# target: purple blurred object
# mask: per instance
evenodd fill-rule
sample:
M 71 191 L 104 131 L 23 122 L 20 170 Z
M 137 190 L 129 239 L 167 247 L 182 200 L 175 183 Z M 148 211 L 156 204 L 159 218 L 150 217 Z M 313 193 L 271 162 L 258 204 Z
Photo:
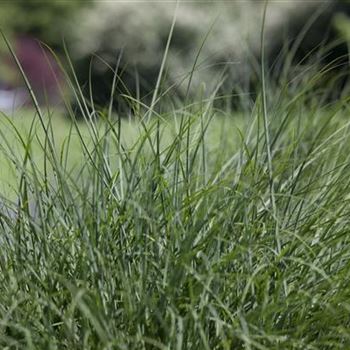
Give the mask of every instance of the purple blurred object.
M 17 39 L 16 52 L 17 56 L 28 79 L 38 99 L 44 102 L 47 100 L 51 103 L 54 103 L 58 101 L 59 93 L 59 87 L 62 82 L 62 73 L 59 68 L 59 67 L 51 53 L 46 49 L 36 40 L 32 38 L 23 36 Z
M 15 52 L 18 59 L 39 103 L 45 104 L 56 105 L 60 103 L 61 88 L 63 85 L 63 74 L 50 51 L 33 38 L 25 36 L 18 36 L 15 45 Z M 17 67 L 12 58 L 8 57 L 4 61 L 5 66 L 8 66 L 8 69 L 16 73 L 15 78 L 7 82 L 5 88 L 0 88 L 0 110 L 7 111 L 12 110 L 20 106 L 30 104 L 29 94 L 26 89 L 25 85 Z

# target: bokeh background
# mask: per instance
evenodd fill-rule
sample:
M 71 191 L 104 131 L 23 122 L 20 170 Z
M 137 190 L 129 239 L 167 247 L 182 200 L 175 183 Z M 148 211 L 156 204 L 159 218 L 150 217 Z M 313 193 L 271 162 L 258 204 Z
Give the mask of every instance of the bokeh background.
M 228 96 L 239 96 L 237 104 L 243 105 L 254 99 L 254 85 L 259 81 L 260 41 L 263 1 L 250 0 L 240 1 L 196 1 L 188 2 L 148 1 L 63 1 L 57 0 L 45 1 L 27 0 L 2 2 L 0 10 L 0 21 L 3 32 L 11 43 L 40 102 L 60 106 L 63 94 L 69 95 L 66 73 L 72 75 L 67 61 L 71 60 L 83 91 L 88 95 L 90 80 L 96 104 L 102 106 L 106 104 L 110 96 L 114 67 L 118 70 L 117 90 L 119 95 L 127 94 L 146 101 L 154 89 L 174 16 L 176 13 L 176 22 L 166 62 L 166 68 L 163 78 L 164 90 L 170 87 L 168 96 L 182 98 L 187 95 L 209 94 L 216 89 Z M 269 2 L 266 24 L 266 54 L 271 77 L 277 81 L 288 65 L 312 65 L 313 59 L 324 66 L 333 62 L 339 76 L 334 84 L 339 88 L 332 91 L 344 91 L 348 61 L 348 45 L 350 38 L 350 2 L 342 0 L 316 1 L 293 1 Z M 0 50 L 0 110 L 9 112 L 30 103 L 23 81 L 5 43 L 1 39 Z M 121 98 L 118 105 L 124 104 Z

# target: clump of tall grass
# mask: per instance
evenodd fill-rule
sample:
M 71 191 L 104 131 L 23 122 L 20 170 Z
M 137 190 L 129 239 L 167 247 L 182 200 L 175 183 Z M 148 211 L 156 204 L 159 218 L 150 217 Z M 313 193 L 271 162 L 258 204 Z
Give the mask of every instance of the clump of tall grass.
M 134 112 L 134 119 L 130 122 L 113 115 L 112 105 L 103 112 L 95 111 L 93 103 L 86 103 L 73 77 L 77 102 L 86 121 L 78 122 L 70 109 L 72 122 L 64 142 L 58 143 L 52 113 L 36 107 L 35 115 L 26 134 L 20 132 L 14 121 L 7 119 L 8 126 L 14 135 L 10 140 L 10 132 L 2 132 L 1 152 L 13 167 L 17 176 L 15 202 L 4 199 L 0 217 L 0 346 L 5 349 L 334 349 L 350 347 L 349 261 L 350 161 L 348 107 L 346 98 L 320 108 L 312 96 L 329 96 L 316 86 L 327 72 L 297 67 L 292 81 L 288 75 L 273 95 L 269 89 L 269 76 L 262 68 L 263 85 L 251 109 L 240 113 L 215 109 L 215 95 L 176 107 L 159 99 L 161 86 L 160 81 L 150 109 L 129 96 Z M 69 155 L 78 151 L 80 155 L 73 164 Z

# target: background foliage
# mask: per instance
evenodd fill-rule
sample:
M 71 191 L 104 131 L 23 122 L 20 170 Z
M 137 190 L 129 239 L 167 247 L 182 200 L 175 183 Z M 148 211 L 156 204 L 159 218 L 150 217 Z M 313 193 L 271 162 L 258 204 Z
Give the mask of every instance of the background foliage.
M 68 21 L 72 19 L 76 12 L 82 8 L 86 2 L 78 0 L 63 1 L 57 0 L 43 1 L 27 0 L 25 1 L 9 1 L 1 3 L 0 20 L 1 26 L 7 35 L 14 34 L 24 34 L 32 36 L 58 48 L 62 46 L 62 40 L 66 34 L 64 29 Z

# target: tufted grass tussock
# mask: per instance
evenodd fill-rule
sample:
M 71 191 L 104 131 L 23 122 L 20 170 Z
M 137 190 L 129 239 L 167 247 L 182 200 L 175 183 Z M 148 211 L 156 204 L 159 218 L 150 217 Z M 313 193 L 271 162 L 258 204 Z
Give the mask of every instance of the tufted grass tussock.
M 129 96 L 135 108 L 133 119 L 122 119 L 109 108 L 102 112 L 85 102 L 76 86 L 76 95 L 84 120 L 78 121 L 69 107 L 70 121 L 62 119 L 53 110 L 20 111 L 16 117 L 0 116 L 0 159 L 4 167 L 0 174 L 2 181 L 2 200 L 0 210 L 0 349 L 324 349 L 350 349 L 350 259 L 350 143 L 349 105 L 346 95 L 333 102 L 327 102 L 333 91 L 331 79 L 325 86 L 324 77 L 330 68 L 306 67 L 301 64 L 288 72 L 274 89 L 268 73 L 262 69 L 263 84 L 248 108 L 239 111 L 217 109 L 215 94 L 181 104 L 155 98 L 150 109 Z

